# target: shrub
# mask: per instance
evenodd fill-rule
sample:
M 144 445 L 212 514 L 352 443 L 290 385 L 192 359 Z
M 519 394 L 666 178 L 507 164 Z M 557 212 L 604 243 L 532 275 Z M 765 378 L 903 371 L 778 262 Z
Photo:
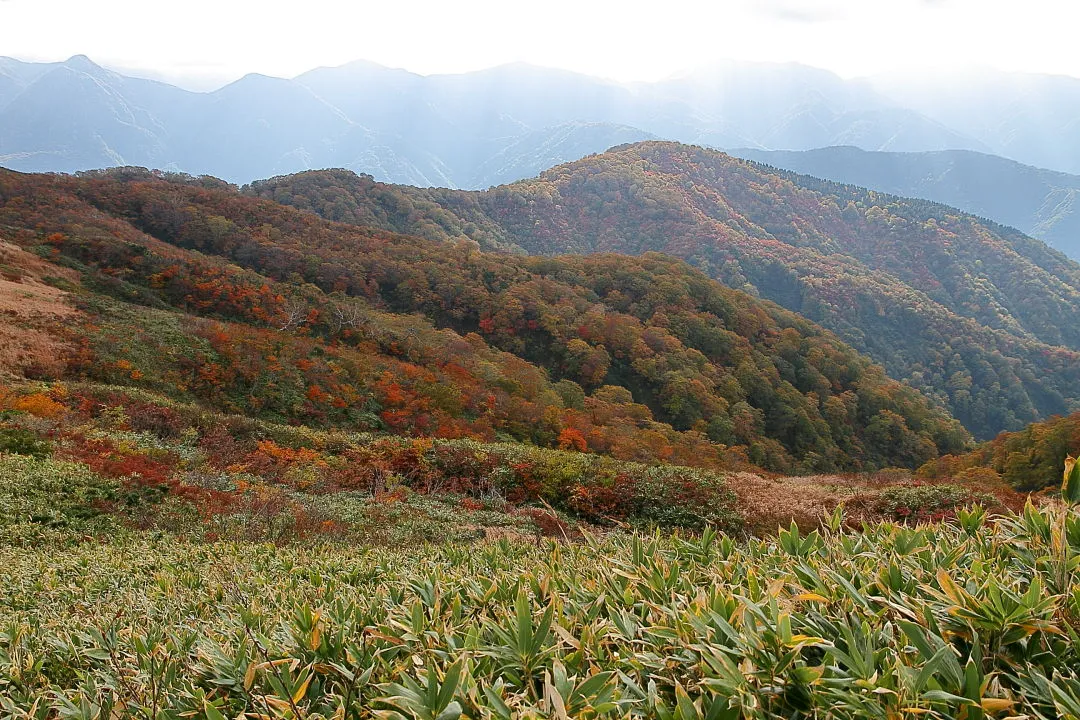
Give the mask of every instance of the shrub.
M 16 398 L 11 405 L 12 409 L 42 418 L 54 419 L 60 416 L 65 410 L 64 405 L 41 393 L 35 393 Z
M 50 442 L 39 437 L 33 432 L 18 427 L 0 426 L 0 453 L 7 453 L 30 456 L 36 458 L 44 458 L 52 454 L 52 446 Z
M 131 402 L 126 405 L 125 410 L 130 427 L 136 431 L 150 432 L 164 439 L 172 439 L 180 436 L 187 424 L 179 413 L 168 408 L 148 403 Z
M 109 506 L 121 499 L 121 489 L 118 482 L 102 477 L 82 464 L 16 455 L 0 456 L 0 526 L 30 524 L 81 531 L 98 531 L 114 528 L 116 523 L 104 515 Z
M 954 515 L 957 508 L 970 504 L 992 504 L 996 501 L 993 496 L 983 493 L 977 493 L 955 484 L 923 484 L 917 482 L 907 486 L 900 486 L 888 488 L 881 493 L 877 508 L 884 514 L 897 520 L 912 522 L 927 520 L 940 520 Z

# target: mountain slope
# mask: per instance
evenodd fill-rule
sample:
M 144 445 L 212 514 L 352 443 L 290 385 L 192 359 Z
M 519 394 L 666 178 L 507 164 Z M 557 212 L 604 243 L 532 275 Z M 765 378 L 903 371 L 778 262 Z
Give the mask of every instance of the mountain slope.
M 168 163 L 166 144 L 167 131 L 163 119 L 152 107 L 159 104 L 173 111 L 184 105 L 184 91 L 148 81 L 129 79 L 101 68 L 78 56 L 45 73 L 21 90 L 0 112 L 0 163 L 29 169 L 69 171 L 122 163 L 160 165 Z M 162 103 L 155 92 L 141 98 L 145 90 L 165 89 L 172 97 Z
M 572 122 L 530 132 L 516 139 L 478 166 L 472 180 L 465 187 L 481 187 L 501 184 L 536 175 L 550 167 L 603 151 L 613 146 L 652 139 L 656 136 L 629 126 L 606 123 L 588 123 Z
M 983 437 L 1080 406 L 1080 267 L 1036 240 L 934 203 L 914 201 L 773 170 L 708 150 L 669 143 L 646 143 L 623 147 L 543 173 L 540 177 L 479 193 L 427 190 L 423 197 L 456 214 L 478 240 L 494 237 L 533 253 L 662 251 L 686 259 L 734 287 L 744 287 L 820 323 L 883 364 L 890 373 L 943 402 L 973 433 Z M 415 197 L 416 190 L 365 184 L 341 184 L 341 176 L 315 174 L 254 184 L 252 192 L 320 211 L 320 183 L 338 198 L 348 196 L 375 215 L 387 197 Z
M 42 75 L 51 70 L 56 65 L 52 63 L 32 63 L 19 61 L 9 57 L 0 57 L 0 110 L 20 92 Z
M 1077 261 L 1080 255 L 1080 176 L 1040 169 L 996 156 L 961 150 L 920 153 L 868 152 L 855 147 L 840 146 L 804 151 L 768 151 L 749 149 L 730 150 L 731 154 L 773 166 L 846 184 L 852 184 L 901 196 L 922 198 L 949 205 L 1018 229 L 1045 242 Z
M 694 132 L 675 129 L 661 133 L 648 124 L 639 125 L 668 139 L 720 147 L 746 146 L 735 139 L 740 136 L 760 148 L 801 149 L 849 143 L 870 150 L 921 150 L 959 147 L 982 149 L 980 142 L 888 99 L 863 82 L 845 80 L 831 72 L 795 63 L 759 63 L 731 61 L 715 64 L 670 80 L 643 87 L 641 91 L 655 102 L 660 99 L 677 102 L 694 109 L 697 127 Z M 721 124 L 718 132 L 709 128 L 704 119 Z
M 168 322 L 169 332 L 153 330 L 164 321 L 130 307 L 96 323 L 77 368 L 112 382 L 167 388 L 178 383 L 197 400 L 265 410 L 274 419 L 353 424 L 406 433 L 487 436 L 500 433 L 543 445 L 568 444 L 628 459 L 673 459 L 692 464 L 756 463 L 779 469 L 826 469 L 912 465 L 964 447 L 968 437 L 954 420 L 822 329 L 787 311 L 710 280 L 679 261 L 658 255 L 525 258 L 479 252 L 472 243 L 446 243 L 327 222 L 272 202 L 246 197 L 216 181 L 185 178 L 163 179 L 145 172 L 120 171 L 79 178 L 0 174 L 0 230 L 17 242 L 85 270 L 99 290 L 125 302 L 183 312 L 230 324 Z
M 1061 483 L 1061 470 L 1067 457 L 1075 455 L 1080 444 L 1080 412 L 1067 416 L 1057 416 L 1015 432 L 1002 433 L 992 440 L 981 444 L 971 452 L 959 455 L 946 455 L 928 463 L 919 470 L 918 476 L 929 479 L 953 478 L 982 484 L 992 484 L 1003 481 L 1022 491 L 1040 490 Z

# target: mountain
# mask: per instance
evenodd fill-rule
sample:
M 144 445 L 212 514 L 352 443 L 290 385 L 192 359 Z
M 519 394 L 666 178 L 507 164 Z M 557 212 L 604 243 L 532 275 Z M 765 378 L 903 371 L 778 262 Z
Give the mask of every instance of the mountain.
M 518 63 L 466 74 L 422 76 L 365 62 L 312 70 L 289 80 L 251 74 L 214 92 L 190 92 L 160 82 L 130 77 L 99 67 L 82 55 L 61 63 L 35 64 L 0 58 L 0 165 L 23 171 L 71 171 L 121 165 L 137 165 L 246 182 L 272 174 L 340 166 L 387 181 L 458 188 L 482 188 L 535 175 L 545 168 L 628 142 L 660 138 L 723 147 L 803 149 L 848 143 L 871 150 L 988 149 L 982 142 L 887 98 L 865 82 L 849 81 L 825 71 L 794 64 L 727 63 L 661 82 L 621 84 L 579 74 Z
M 849 145 L 804 151 L 770 151 L 742 149 L 728 151 L 736 156 L 796 172 L 847 184 L 857 185 L 896 195 L 932 200 L 1014 227 L 1046 243 L 1077 261 L 1080 257 L 1080 176 L 1037 168 L 993 155 L 961 150 L 914 153 L 868 152 Z
M 332 143 L 350 131 L 354 125 L 343 113 L 305 88 L 287 80 L 252 74 L 207 95 L 194 112 L 171 126 L 176 137 L 174 152 L 192 167 L 207 168 L 206 173 L 228 177 L 264 176 L 324 166 L 334 159 Z
M 1031 165 L 1080 175 L 1080 79 L 1064 76 L 1004 72 L 986 69 L 972 69 L 962 71 L 916 74 L 892 73 L 869 78 L 865 81 L 883 95 L 978 141 L 991 152 Z
M 864 82 L 845 80 L 830 72 L 796 63 L 723 62 L 641 89 L 657 104 L 674 101 L 694 110 L 694 126 L 661 132 L 646 124 L 641 125 L 667 139 L 719 147 L 751 146 L 778 149 L 804 149 L 828 145 L 851 144 L 870 150 L 920 150 L 959 147 L 981 149 L 980 143 L 884 97 Z
M 1080 407 L 1080 265 L 1030 237 L 939 204 L 908 199 L 777 170 L 709 150 L 672 143 L 650 142 L 622 147 L 544 172 L 538 178 L 478 192 L 392 187 L 338 173 L 312 173 L 252 184 L 248 192 L 308 209 L 378 222 L 410 207 L 409 224 L 452 239 L 461 233 L 481 244 L 517 247 L 534 254 L 617 252 L 636 254 L 658 251 L 683 258 L 727 284 L 767 298 L 826 327 L 883 365 L 891 376 L 912 385 L 943 404 L 975 435 L 983 438 Z
M 716 468 L 762 465 L 781 471 L 914 466 L 945 452 L 965 450 L 968 436 L 948 414 L 823 329 L 777 306 L 717 283 L 679 260 L 659 255 L 531 258 L 479 251 L 474 243 L 435 241 L 319 219 L 308 213 L 242 194 L 219 181 L 120 169 L 79 178 L 0 173 L 0 231 L 14 243 L 83 274 L 82 321 L 68 319 L 64 336 L 71 347 L 64 375 L 138 388 L 272 421 L 442 437 L 500 438 L 547 447 L 568 445 L 627 460 L 662 461 Z
M 581 158 L 612 146 L 657 139 L 654 135 L 629 126 L 606 123 L 590 123 L 570 122 L 525 134 L 479 165 L 469 186 L 480 187 L 507 183 L 538 174 L 544 170 L 564 162 Z
M 417 185 L 484 186 L 537 173 L 546 167 L 606 149 L 613 145 L 652 137 L 649 133 L 616 123 L 580 121 L 574 113 L 560 115 L 557 123 L 543 124 L 542 102 L 521 108 L 533 125 L 511 118 L 498 109 L 501 92 L 520 100 L 528 95 L 521 76 L 521 68 L 462 83 L 455 77 L 442 78 L 434 88 L 422 77 L 364 64 L 312 71 L 293 81 L 252 74 L 211 93 L 190 92 L 159 82 L 128 77 L 99 67 L 81 55 L 62 63 L 35 64 L 0 58 L 0 165 L 24 171 L 74 171 L 121 165 L 136 165 L 246 180 L 319 167 L 337 166 Z M 567 89 L 556 83 L 548 89 L 551 96 Z
M 171 162 L 166 149 L 168 133 L 163 112 L 181 113 L 189 94 L 167 85 L 124 77 L 95 65 L 83 56 L 76 56 L 64 63 L 50 67 L 26 84 L 0 111 L 0 163 L 30 170 L 71 171 L 130 162 L 152 166 L 163 166 Z

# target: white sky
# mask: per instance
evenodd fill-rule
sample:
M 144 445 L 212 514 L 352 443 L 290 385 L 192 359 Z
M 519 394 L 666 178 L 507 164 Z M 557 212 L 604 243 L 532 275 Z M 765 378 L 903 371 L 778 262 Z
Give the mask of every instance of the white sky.
M 364 59 L 425 74 L 468 71 L 518 60 L 622 80 L 654 80 L 717 60 L 794 61 L 826 68 L 848 77 L 895 69 L 981 65 L 1004 69 L 1080 76 L 1080 53 L 1075 36 L 1080 25 L 1080 0 L 665 0 L 661 2 L 566 0 L 524 2 L 520 0 L 389 0 L 276 2 L 272 0 L 0 0 L 0 54 L 27 60 L 61 60 L 80 53 L 116 69 L 143 68 L 186 86 L 206 88 L 251 72 L 290 77 L 317 66 Z

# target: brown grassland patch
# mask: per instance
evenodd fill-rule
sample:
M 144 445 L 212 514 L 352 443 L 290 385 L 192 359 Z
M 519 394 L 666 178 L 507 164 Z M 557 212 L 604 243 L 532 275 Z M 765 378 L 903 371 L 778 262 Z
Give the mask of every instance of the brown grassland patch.
M 67 302 L 67 293 L 46 283 L 45 277 L 56 277 L 75 282 L 78 277 L 74 272 L 52 264 L 0 239 L 0 375 L 59 377 L 64 369 L 64 357 L 68 349 L 66 341 L 56 331 L 73 322 L 79 312 Z

